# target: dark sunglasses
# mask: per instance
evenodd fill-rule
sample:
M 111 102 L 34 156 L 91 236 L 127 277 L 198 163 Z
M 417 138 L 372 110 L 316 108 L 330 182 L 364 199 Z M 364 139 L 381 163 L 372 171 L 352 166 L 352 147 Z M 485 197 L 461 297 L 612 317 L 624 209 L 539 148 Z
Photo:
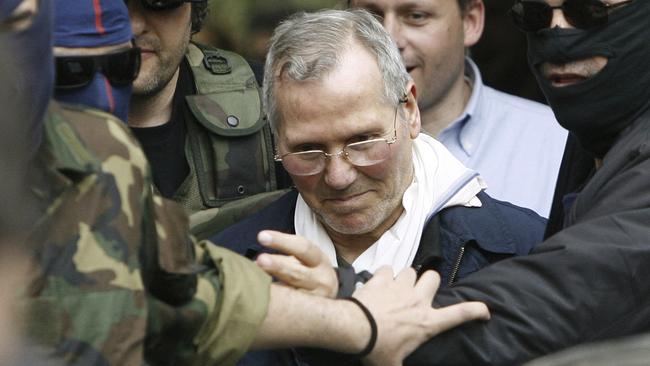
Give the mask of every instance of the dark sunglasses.
M 552 21 L 554 9 L 561 9 L 566 19 L 572 26 L 582 29 L 587 29 L 606 25 L 608 22 L 608 15 L 611 10 L 631 2 L 635 0 L 628 0 L 613 4 L 608 4 L 598 0 L 565 0 L 561 6 L 551 6 L 542 1 L 526 0 L 517 0 L 509 12 L 517 27 L 526 32 L 535 32 L 549 27 Z
M 56 81 L 56 88 L 61 89 L 68 89 L 82 87 L 90 83 L 93 79 L 95 74 L 98 70 L 102 72 L 112 85 L 119 86 L 127 85 L 131 83 L 137 78 L 140 68 L 141 59 L 140 48 L 135 47 L 130 49 L 109 54 L 92 56 L 67 56 L 55 57 Z
M 187 2 L 192 3 L 206 3 L 208 0 L 140 0 L 142 6 L 146 9 L 157 11 L 158 10 L 169 10 L 177 8 Z M 127 6 L 130 0 L 125 0 L 125 4 L 126 2 Z

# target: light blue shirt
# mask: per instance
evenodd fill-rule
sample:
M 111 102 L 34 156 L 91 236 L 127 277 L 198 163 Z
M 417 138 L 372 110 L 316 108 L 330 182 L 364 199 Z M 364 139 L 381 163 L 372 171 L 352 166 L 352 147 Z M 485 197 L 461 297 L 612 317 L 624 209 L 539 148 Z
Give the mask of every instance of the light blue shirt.
M 473 91 L 463 114 L 449 126 L 439 134 L 438 139 L 465 165 L 479 172 L 488 185 L 486 192 L 494 198 L 532 209 L 541 216 L 548 217 L 558 173 L 567 137 L 567 132 L 556 121 L 551 109 L 545 105 L 498 91 L 483 84 L 480 72 L 472 60 L 466 58 L 466 74 L 473 83 Z

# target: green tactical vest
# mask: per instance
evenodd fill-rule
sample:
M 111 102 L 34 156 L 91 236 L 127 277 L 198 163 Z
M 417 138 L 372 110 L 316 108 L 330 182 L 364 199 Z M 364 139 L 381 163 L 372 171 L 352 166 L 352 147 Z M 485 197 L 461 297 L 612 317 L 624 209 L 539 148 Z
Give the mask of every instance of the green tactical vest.
M 271 132 L 262 110 L 261 89 L 257 83 L 253 71 L 243 57 L 231 52 L 191 43 L 186 54 L 196 85 L 197 94 L 186 96 L 186 101 L 189 107 L 186 117 L 187 133 L 185 152 L 191 172 L 174 196 L 174 200 L 180 202 L 191 215 L 191 227 L 210 221 L 208 233 L 215 232 L 256 211 L 278 197 L 282 191 L 278 192 Z
M 190 212 L 220 207 L 229 202 L 277 189 L 270 130 L 263 116 L 260 90 L 252 70 L 246 61 L 240 56 L 231 52 L 190 44 L 187 56 L 195 81 L 197 94 L 185 96 L 190 112 L 185 117 L 187 124 L 187 136 L 185 151 L 190 168 L 190 176 L 180 187 L 174 198 L 181 203 Z

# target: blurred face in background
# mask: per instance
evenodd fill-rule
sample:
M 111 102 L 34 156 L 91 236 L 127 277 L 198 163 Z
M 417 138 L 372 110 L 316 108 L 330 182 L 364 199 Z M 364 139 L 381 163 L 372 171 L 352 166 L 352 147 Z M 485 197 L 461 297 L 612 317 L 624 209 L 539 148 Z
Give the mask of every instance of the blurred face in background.
M 416 84 L 420 109 L 425 110 L 435 106 L 445 99 L 451 89 L 463 82 L 465 49 L 474 45 L 480 38 L 483 27 L 484 10 L 480 0 L 473 2 L 466 11 L 461 11 L 457 0 L 351 0 L 350 5 L 356 8 L 364 8 L 377 16 L 398 46 L 406 67 Z
M 40 131 L 46 104 L 49 100 L 51 82 L 48 77 L 48 59 L 39 54 L 41 46 L 48 53 L 50 34 L 49 24 L 43 16 L 39 20 L 40 3 L 36 0 L 2 0 L 0 7 L 0 109 L 2 113 L 0 118 L 0 169 L 2 176 L 0 183 L 0 232 L 0 290 L 3 294 L 0 299 L 0 365 L 12 365 L 23 364 L 19 358 L 22 350 L 22 331 L 23 315 L 19 296 L 26 283 L 28 260 L 23 250 L 27 248 L 25 237 L 36 219 L 36 211 L 31 211 L 35 203 L 34 194 L 27 188 L 26 175 L 28 166 L 40 135 L 33 132 Z M 32 87 L 31 80 L 41 80 L 41 90 Z M 42 26 L 32 32 L 35 22 Z M 24 74 L 29 74 L 34 79 L 27 79 Z
M 140 1 L 136 0 L 128 1 L 129 14 L 135 39 L 136 46 L 140 47 L 142 51 L 142 64 L 139 76 L 134 83 L 134 95 L 139 96 L 153 95 L 161 91 L 177 75 L 178 69 L 189 43 L 191 35 L 191 6 L 188 2 L 176 8 L 164 10 L 153 10 L 143 7 Z

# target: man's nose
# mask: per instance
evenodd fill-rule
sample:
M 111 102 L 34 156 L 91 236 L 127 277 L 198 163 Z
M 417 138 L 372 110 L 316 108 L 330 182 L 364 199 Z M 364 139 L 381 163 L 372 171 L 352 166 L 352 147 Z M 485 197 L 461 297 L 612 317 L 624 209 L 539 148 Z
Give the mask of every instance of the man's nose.
M 129 2 L 128 7 L 129 14 L 133 35 L 134 33 L 135 38 L 143 33 L 146 25 L 146 21 L 144 15 L 143 10 L 138 0 L 133 0 Z
M 333 189 L 338 190 L 344 189 L 351 185 L 356 179 L 358 173 L 356 169 L 344 155 L 341 154 L 337 156 L 333 156 L 326 161 L 326 166 L 324 172 L 324 180 L 327 185 Z
M 395 15 L 391 14 L 386 14 L 383 19 L 382 23 L 387 32 L 388 32 L 400 51 L 400 52 L 404 49 L 406 45 L 406 41 L 403 32 L 403 28 L 401 23 Z
M 563 28 L 573 28 L 573 26 L 568 22 L 562 9 L 553 9 L 553 13 L 550 28 L 558 27 Z

